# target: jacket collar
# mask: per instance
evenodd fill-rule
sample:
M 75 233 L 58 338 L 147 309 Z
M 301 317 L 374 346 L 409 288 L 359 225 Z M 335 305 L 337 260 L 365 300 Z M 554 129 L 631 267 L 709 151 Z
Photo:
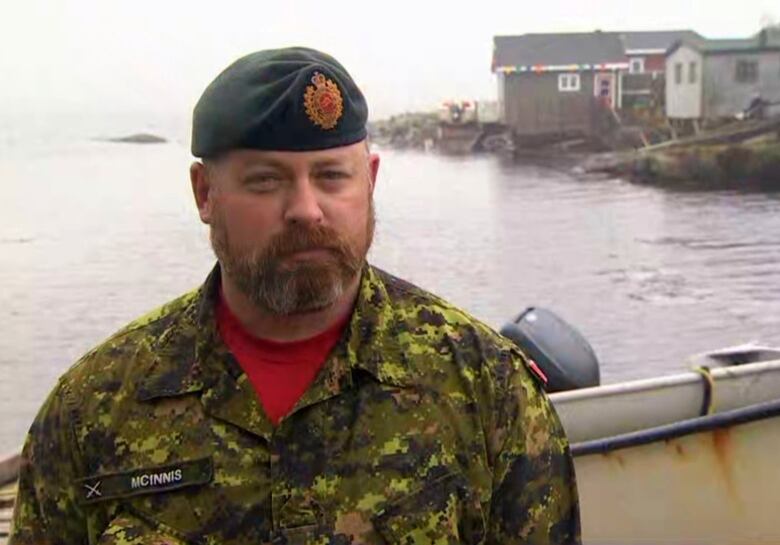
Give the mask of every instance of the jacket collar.
M 386 273 L 367 265 L 364 270 L 359 294 L 350 324 L 350 330 L 346 341 L 347 359 L 352 369 L 358 368 L 368 372 L 380 382 L 400 386 L 407 386 L 414 382 L 414 373 L 402 343 L 404 328 L 401 313 L 392 300 L 384 279 Z
M 151 350 L 156 356 L 138 385 L 137 398 L 142 401 L 203 391 L 224 372 L 236 380 L 244 373 L 226 348 L 217 331 L 214 311 L 221 279 L 218 263 L 199 289 L 182 299 L 183 310 L 172 310 L 181 314 L 152 342 Z M 335 394 L 352 381 L 351 376 L 356 369 L 366 371 L 380 382 L 403 387 L 412 384 L 414 373 L 401 343 L 402 329 L 399 310 L 394 307 L 381 271 L 367 264 L 362 271 L 360 288 L 352 317 L 342 338 L 328 358 L 323 369 L 323 380 Z

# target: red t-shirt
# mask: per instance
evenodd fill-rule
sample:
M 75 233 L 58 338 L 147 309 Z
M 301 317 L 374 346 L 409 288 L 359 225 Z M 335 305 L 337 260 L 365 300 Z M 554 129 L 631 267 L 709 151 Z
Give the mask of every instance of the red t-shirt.
M 338 321 L 334 326 L 312 338 L 290 342 L 278 342 L 256 338 L 246 331 L 220 295 L 216 311 L 217 327 L 221 337 L 248 377 L 256 392 L 267 415 L 273 424 L 277 425 L 281 418 L 289 413 L 311 384 L 331 351 L 337 343 L 349 318 L 349 314 Z

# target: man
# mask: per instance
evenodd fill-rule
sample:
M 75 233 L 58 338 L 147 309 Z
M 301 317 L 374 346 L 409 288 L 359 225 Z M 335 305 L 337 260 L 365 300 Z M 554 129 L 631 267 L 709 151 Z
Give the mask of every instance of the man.
M 579 518 L 572 462 L 560 423 L 523 355 L 505 339 L 446 302 L 364 263 L 374 230 L 373 194 L 379 163 L 366 144 L 367 107 L 358 88 L 337 60 L 314 50 L 297 48 L 254 53 L 233 63 L 206 89 L 194 111 L 192 152 L 203 161 L 191 165 L 191 182 L 201 220 L 209 225 L 218 264 L 202 287 L 135 321 L 86 355 L 61 379 L 32 426 L 25 449 L 11 544 L 339 544 L 570 543 L 579 541 Z

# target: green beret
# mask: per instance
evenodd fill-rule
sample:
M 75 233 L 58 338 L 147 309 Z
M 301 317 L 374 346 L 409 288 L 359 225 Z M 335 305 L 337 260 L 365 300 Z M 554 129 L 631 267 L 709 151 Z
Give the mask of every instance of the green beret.
M 238 148 L 299 151 L 318 150 L 353 144 L 366 138 L 367 105 L 360 90 L 342 65 L 331 56 L 312 49 L 298 47 L 255 52 L 241 58 L 229 66 L 207 87 L 194 109 L 191 150 L 194 156 L 204 158 L 214 157 L 224 152 Z

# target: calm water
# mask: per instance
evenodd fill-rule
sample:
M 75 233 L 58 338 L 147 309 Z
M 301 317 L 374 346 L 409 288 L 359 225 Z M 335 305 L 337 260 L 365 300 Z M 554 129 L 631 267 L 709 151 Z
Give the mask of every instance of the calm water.
M 454 159 L 422 154 L 384 151 L 376 198 L 379 224 L 372 262 L 452 300 L 497 328 L 530 304 L 550 308 L 578 327 L 593 345 L 602 363 L 602 377 L 608 382 L 681 371 L 686 357 L 696 352 L 752 340 L 780 344 L 780 199 L 775 195 L 726 193 L 680 193 L 631 185 L 618 180 L 580 181 L 561 171 L 485 158 Z M 173 140 L 165 145 L 143 146 L 101 143 L 89 137 L 111 132 L 70 128 L 44 134 L 27 127 L 25 133 L 0 130 L 0 217 L 0 453 L 17 449 L 35 412 L 59 375 L 90 347 L 134 317 L 200 283 L 213 263 L 206 230 L 199 224 L 188 186 L 187 169 L 190 161 L 184 130 L 157 128 Z

